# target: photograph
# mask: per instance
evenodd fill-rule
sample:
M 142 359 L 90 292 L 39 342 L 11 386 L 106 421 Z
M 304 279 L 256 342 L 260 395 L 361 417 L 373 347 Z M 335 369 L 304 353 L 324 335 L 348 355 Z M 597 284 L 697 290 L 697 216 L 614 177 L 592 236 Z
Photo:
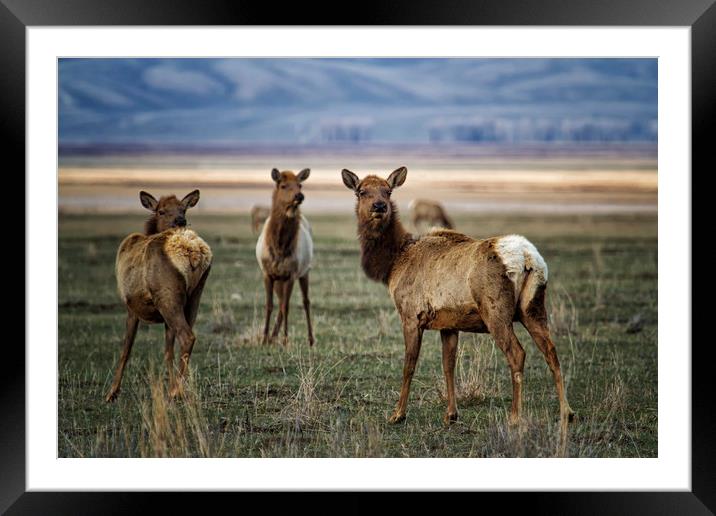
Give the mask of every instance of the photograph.
M 57 61 L 57 315 L 57 457 L 62 458 L 552 458 L 658 458 L 658 219 L 659 67 L 657 58 L 283 57 L 190 58 L 60 57 Z

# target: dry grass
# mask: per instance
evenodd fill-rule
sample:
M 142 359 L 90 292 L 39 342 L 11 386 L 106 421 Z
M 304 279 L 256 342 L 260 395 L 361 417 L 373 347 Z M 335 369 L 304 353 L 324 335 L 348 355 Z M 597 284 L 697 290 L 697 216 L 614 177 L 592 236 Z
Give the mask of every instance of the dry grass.
M 163 378 L 154 373 L 149 377 L 150 398 L 139 400 L 140 411 L 143 423 L 139 445 L 140 454 L 144 457 L 183 457 L 187 456 L 212 457 L 208 433 L 208 426 L 195 391 L 190 387 L 186 388 L 183 400 L 173 400 L 169 398 Z M 189 386 L 193 383 L 190 379 Z
M 114 251 L 124 234 L 141 225 L 142 218 L 99 217 L 90 224 L 85 217 L 60 217 L 59 263 L 59 456 L 73 457 L 561 457 L 557 398 L 550 370 L 524 329 L 516 325 L 517 334 L 527 353 L 522 426 L 507 425 L 512 393 L 509 371 L 504 357 L 488 335 L 461 334 L 456 374 L 459 422 L 446 429 L 441 421 L 446 407 L 440 340 L 437 332 L 426 332 L 404 424 L 388 425 L 386 421 L 397 401 L 403 365 L 404 346 L 398 318 L 383 285 L 367 281 L 360 270 L 353 217 L 312 217 L 316 246 L 316 264 L 310 278 L 316 346 L 308 349 L 299 295 L 293 299 L 289 327 L 289 347 L 260 345 L 265 294 L 253 255 L 254 238 L 245 217 L 194 217 L 192 224 L 211 244 L 215 260 L 199 313 L 186 398 L 169 401 L 162 357 L 163 326 L 141 326 L 117 403 L 102 403 L 118 358 L 123 328 L 123 310 L 113 284 Z M 550 266 L 549 315 L 571 405 L 579 419 L 569 427 L 567 457 L 653 457 L 657 455 L 656 219 L 632 217 L 550 218 L 507 217 L 455 218 L 459 229 L 475 236 L 521 232 L 535 242 Z M 626 324 L 635 313 L 643 314 L 643 330 L 628 334 Z

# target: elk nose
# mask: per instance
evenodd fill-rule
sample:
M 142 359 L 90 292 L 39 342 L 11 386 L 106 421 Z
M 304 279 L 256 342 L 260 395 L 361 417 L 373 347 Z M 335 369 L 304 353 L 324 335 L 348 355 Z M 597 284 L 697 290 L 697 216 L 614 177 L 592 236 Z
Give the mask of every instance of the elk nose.
M 383 201 L 377 201 L 373 203 L 372 207 L 372 211 L 382 213 L 386 211 L 387 209 L 387 204 Z
M 299 193 L 295 196 L 295 200 L 300 203 L 301 202 L 304 200 L 304 195 L 301 193 Z
M 185 218 L 186 217 L 180 217 L 176 219 L 176 225 L 182 227 L 186 226 L 187 222 Z

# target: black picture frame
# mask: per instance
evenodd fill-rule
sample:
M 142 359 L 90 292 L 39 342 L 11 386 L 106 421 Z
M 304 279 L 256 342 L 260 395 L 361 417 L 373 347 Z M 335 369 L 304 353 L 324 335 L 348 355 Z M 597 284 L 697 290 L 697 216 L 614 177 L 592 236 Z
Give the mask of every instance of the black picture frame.
M 713 0 L 683 0 L 673 3 L 663 0 L 561 0 L 405 1 L 324 5 L 255 3 L 248 5 L 241 1 L 59 0 L 0 0 L 0 99 L 6 156 L 14 157 L 18 171 L 25 167 L 25 30 L 31 26 L 134 25 L 476 25 L 524 25 L 685 26 L 691 27 L 692 121 L 692 159 L 691 182 L 699 169 L 703 175 L 716 169 L 708 130 L 716 119 L 716 8 Z M 189 510 L 195 505 L 214 507 L 238 495 L 255 499 L 241 501 L 267 507 L 266 494 L 194 493 L 191 498 L 181 493 L 131 493 L 25 492 L 25 349 L 7 344 L 2 351 L 5 365 L 0 380 L 0 508 L 8 514 L 78 514 L 147 512 L 155 504 L 164 511 Z M 692 488 L 691 492 L 481 493 L 482 501 L 504 504 L 509 497 L 509 507 L 539 514 L 713 514 L 716 509 L 716 447 L 712 436 L 716 435 L 711 399 L 713 388 L 707 382 L 711 378 L 708 341 L 692 348 Z M 389 501 L 350 493 L 355 502 L 341 501 L 342 512 L 364 513 L 375 505 L 404 512 L 424 505 L 420 495 Z M 303 493 L 298 498 L 308 506 L 327 507 L 320 494 Z M 462 504 L 459 498 L 451 500 L 451 508 Z M 272 496 L 270 506 L 276 510 L 278 499 Z M 688 347 L 690 341 L 673 344 Z M 698 222 L 694 216 L 692 234 Z

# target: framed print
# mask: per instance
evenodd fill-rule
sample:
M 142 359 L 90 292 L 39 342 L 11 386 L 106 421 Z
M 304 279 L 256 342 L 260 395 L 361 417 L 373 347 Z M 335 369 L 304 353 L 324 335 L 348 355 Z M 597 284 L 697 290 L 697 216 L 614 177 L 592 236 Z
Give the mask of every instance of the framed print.
M 33 3 L 5 2 L 1 10 L 7 75 L 3 100 L 10 143 L 26 169 L 26 349 L 11 358 L 18 367 L 4 376 L 1 507 L 17 514 L 49 509 L 70 513 L 119 503 L 137 509 L 149 497 L 116 491 L 525 491 L 518 500 L 532 510 L 594 512 L 593 507 L 708 514 L 716 503 L 709 485 L 713 470 L 705 351 L 691 344 L 691 170 L 711 165 L 705 134 L 713 112 L 714 6 L 696 1 L 677 10 L 627 2 L 590 9 L 588 5 L 542 5 L 539 12 L 495 5 L 364 9 L 352 18 L 314 21 L 307 12 L 278 14 L 217 3 L 212 10 L 187 3 L 129 11 L 125 3 Z

